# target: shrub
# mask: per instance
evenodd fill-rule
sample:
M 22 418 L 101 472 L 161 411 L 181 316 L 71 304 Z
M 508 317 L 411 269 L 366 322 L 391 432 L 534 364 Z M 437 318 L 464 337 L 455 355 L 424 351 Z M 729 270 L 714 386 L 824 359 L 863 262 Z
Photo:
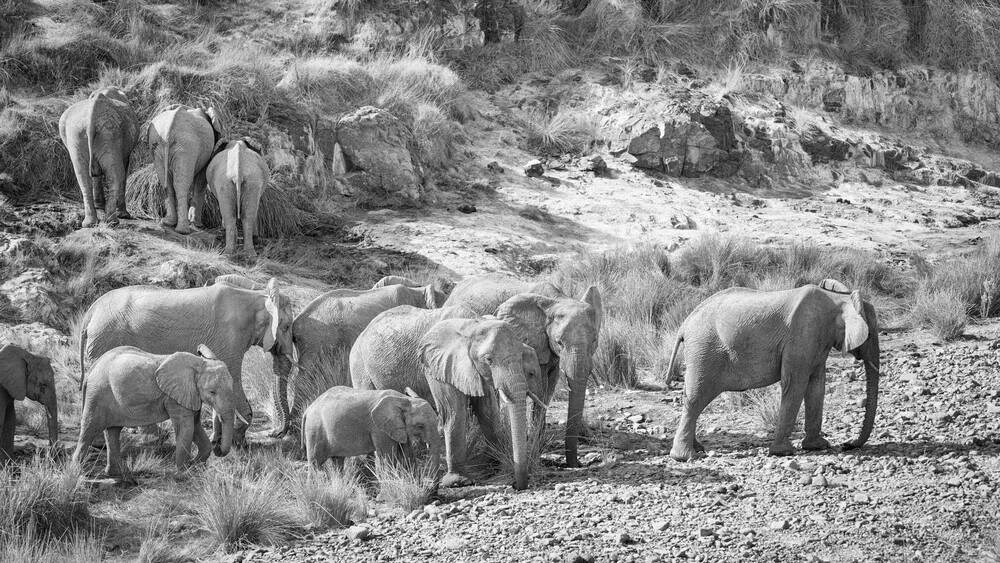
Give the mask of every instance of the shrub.
M 30 525 L 27 530 L 22 533 L 13 532 L 7 529 L 0 531 L 0 561 L 43 563 L 90 563 L 103 560 L 105 554 L 102 545 L 102 539 L 90 532 L 73 533 L 63 538 L 57 539 L 51 537 L 38 535 Z
M 917 324 L 930 327 L 933 333 L 942 340 L 952 340 L 961 336 L 969 319 L 968 306 L 960 293 L 953 289 L 937 289 L 935 290 L 921 290 L 916 294 L 911 311 L 911 317 Z
M 460 145 L 464 139 L 464 132 L 461 125 L 448 119 L 445 115 L 437 106 L 428 104 L 420 104 L 414 109 L 413 124 L 413 133 L 417 145 L 420 162 L 432 170 L 443 171 L 450 167 L 456 156 Z
M 298 506 L 297 510 L 301 513 L 306 521 L 319 528 L 342 527 L 366 519 L 368 511 L 368 500 L 355 473 L 350 476 L 340 471 L 329 469 L 325 472 L 305 471 L 297 471 L 285 476 L 288 480 L 291 492 Z
M 562 110 L 554 114 L 539 116 L 529 116 L 523 120 L 523 128 L 526 136 L 527 148 L 532 151 L 548 154 L 579 153 L 588 149 L 594 137 L 593 133 L 595 126 L 581 115 Z
M 710 293 L 729 287 L 738 286 L 751 287 L 760 270 L 768 267 L 768 256 L 755 245 L 742 239 L 714 234 L 707 234 L 690 241 L 670 259 L 670 274 L 673 278 L 693 286 L 703 288 Z
M 429 503 L 436 492 L 437 482 L 437 468 L 432 468 L 426 459 L 392 461 L 376 456 L 372 470 L 379 486 L 378 500 L 399 508 L 408 513 Z
M 0 529 L 14 534 L 34 533 L 39 538 L 60 537 L 86 527 L 91 523 L 88 494 L 79 481 L 80 467 L 72 465 L 61 465 L 36 455 L 26 466 L 7 465 L 0 468 L 0 484 L 5 492 L 0 501 Z
M 1000 237 L 991 237 L 973 251 L 969 256 L 952 259 L 935 265 L 929 276 L 920 280 L 917 292 L 921 295 L 930 296 L 951 292 L 966 305 L 966 312 L 984 318 L 1000 315 Z
M 0 186 L 4 195 L 16 202 L 29 201 L 45 191 L 53 190 L 53 186 L 74 190 L 75 195 L 79 193 L 68 152 L 63 145 L 58 132 L 58 120 L 67 105 L 57 98 L 42 101 L 26 103 L 18 102 L 0 110 L 0 171 Z M 0 67 L 0 76 L 4 73 Z
M 201 526 L 224 551 L 231 552 L 252 545 L 278 545 L 287 542 L 297 534 L 304 524 L 299 513 L 287 501 L 287 489 L 281 476 L 269 467 L 256 467 L 234 473 L 228 473 L 218 468 L 212 468 L 206 471 L 200 483 L 199 493 L 204 502 L 197 504 L 197 517 Z M 264 463 L 269 463 L 272 458 L 264 458 Z

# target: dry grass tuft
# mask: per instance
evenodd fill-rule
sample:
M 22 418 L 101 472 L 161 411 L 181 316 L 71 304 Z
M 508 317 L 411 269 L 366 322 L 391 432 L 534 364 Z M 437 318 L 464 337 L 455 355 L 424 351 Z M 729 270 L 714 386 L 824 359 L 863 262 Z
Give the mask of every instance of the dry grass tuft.
M 437 468 L 432 468 L 427 459 L 405 460 L 397 462 L 383 459 L 376 456 L 372 471 L 379 485 L 377 500 L 399 508 L 408 513 L 429 503 L 436 493 L 437 483 Z
M 910 312 L 911 318 L 916 324 L 929 327 L 938 338 L 947 341 L 961 337 L 969 320 L 968 305 L 957 290 L 949 288 L 931 290 L 923 289 L 919 290 L 915 296 Z
M 349 475 L 328 467 L 325 472 L 307 471 L 298 471 L 286 476 L 290 490 L 298 506 L 299 512 L 306 516 L 307 522 L 320 529 L 347 526 L 365 519 L 368 513 L 368 499 L 356 474 Z
M 0 529 L 16 534 L 33 533 L 39 538 L 61 538 L 89 526 L 91 522 L 89 496 L 79 481 L 81 475 L 79 466 L 60 464 L 37 456 L 24 466 L 9 465 L 0 467 L 0 479 L 4 492 L 0 502 Z
M 590 148 L 593 138 L 594 124 L 582 115 L 565 111 L 560 111 L 554 114 L 542 116 L 529 116 L 524 119 L 522 127 L 526 136 L 527 148 L 531 151 L 549 154 L 580 153 Z

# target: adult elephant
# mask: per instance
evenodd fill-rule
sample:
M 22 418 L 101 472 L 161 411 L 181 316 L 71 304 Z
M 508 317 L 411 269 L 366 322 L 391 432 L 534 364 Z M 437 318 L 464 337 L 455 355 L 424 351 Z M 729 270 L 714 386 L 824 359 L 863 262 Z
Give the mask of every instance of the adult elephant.
M 139 121 L 123 90 L 115 87 L 106 87 L 95 91 L 85 100 L 72 104 L 61 116 L 59 126 L 60 138 L 68 150 L 80 190 L 83 196 L 85 216 L 81 226 L 90 227 L 98 223 L 97 206 L 104 206 L 105 222 L 109 225 L 117 225 L 120 219 L 131 219 L 126 207 L 126 182 L 129 157 L 137 141 L 139 130 Z
M 408 306 L 400 306 L 379 315 L 364 330 L 351 350 L 350 367 L 353 386 L 359 389 L 391 389 L 402 392 L 408 387 L 420 397 L 434 404 L 444 427 L 447 471 L 441 483 L 446 487 L 466 484 L 471 481 L 463 473 L 466 456 L 466 413 L 470 405 L 487 436 L 496 436 L 490 429 L 499 414 L 489 407 L 495 402 L 483 399 L 494 393 L 507 406 L 515 475 L 515 488 L 521 490 L 527 487 L 527 447 L 526 404 L 528 388 L 523 361 L 524 346 L 511 326 L 504 321 L 482 318 L 466 307 L 449 307 L 427 311 Z
M 214 109 L 193 108 L 180 104 L 174 104 L 166 108 L 144 127 L 142 134 L 153 156 L 155 170 L 159 183 L 164 188 L 166 215 L 161 221 L 162 225 L 173 228 L 177 233 L 188 234 L 192 232 L 189 216 L 189 204 L 194 206 L 193 214 L 195 226 L 200 226 L 206 187 L 205 169 L 211 159 L 214 148 L 223 131 L 223 127 Z
M 13 454 L 14 435 L 16 420 L 13 401 L 28 398 L 43 405 L 47 410 L 49 439 L 50 446 L 54 446 L 58 438 L 58 417 L 56 391 L 53 368 L 49 359 L 29 352 L 17 346 L 8 344 L 0 347 L 0 462 L 8 462 Z
M 543 374 L 547 377 L 546 394 L 541 398 L 544 403 L 550 402 L 561 374 L 565 376 L 570 393 L 566 425 L 565 444 L 566 465 L 578 468 L 578 441 L 583 429 L 583 412 L 587 385 L 592 369 L 592 357 L 597 348 L 603 310 L 600 292 L 595 286 L 589 286 L 580 300 L 565 296 L 561 291 L 549 282 L 534 283 L 494 276 L 466 279 L 457 285 L 446 303 L 450 305 L 464 305 L 480 314 L 491 314 L 513 325 L 524 342 L 535 350 Z M 544 425 L 545 408 L 535 410 L 534 420 L 536 429 L 540 432 Z
M 209 188 L 218 200 L 226 238 L 224 254 L 232 255 L 236 252 L 237 236 L 237 221 L 242 220 L 244 239 L 244 250 L 250 258 L 256 257 L 253 240 L 256 228 L 258 211 L 261 197 L 270 177 L 270 170 L 263 156 L 257 148 L 250 145 L 244 139 L 226 143 L 212 158 L 208 165 L 206 175 Z
M 315 298 L 295 318 L 293 328 L 294 342 L 298 355 L 298 371 L 294 379 L 290 410 L 288 396 L 288 383 L 292 365 L 284 358 L 277 358 L 274 364 L 275 386 L 273 395 L 278 419 L 272 433 L 275 437 L 284 435 L 295 421 L 299 420 L 299 413 L 325 390 L 337 385 L 349 385 L 349 378 L 344 362 L 358 336 L 378 314 L 401 305 L 408 305 L 429 309 L 438 308 L 443 302 L 445 297 L 431 286 L 418 286 L 396 284 L 380 286 L 370 290 L 339 289 L 330 291 Z
M 290 304 L 282 299 L 278 282 L 272 278 L 262 292 L 226 283 L 188 289 L 167 289 L 154 286 L 130 286 L 110 291 L 95 301 L 83 317 L 80 344 L 81 371 L 86 358 L 95 358 L 117 346 L 133 346 L 152 354 L 170 354 L 178 351 L 195 352 L 200 344 L 206 345 L 227 366 L 232 377 L 236 410 L 248 421 L 252 421 L 252 412 L 242 385 L 242 364 L 245 353 L 254 344 L 276 357 L 292 355 L 292 314 Z M 247 428 L 245 424 L 236 426 L 235 443 L 243 442 Z M 218 443 L 221 436 L 221 420 L 216 416 L 213 442 Z
M 679 345 L 685 345 L 685 400 L 670 456 L 678 460 L 689 460 L 702 448 L 695 436 L 697 418 L 706 406 L 723 391 L 742 391 L 781 382 L 782 394 L 777 425 L 769 452 L 773 455 L 788 455 L 795 452 L 789 438 L 801 404 L 805 401 L 805 437 L 801 446 L 808 450 L 827 449 L 830 445 L 821 432 L 827 358 L 831 349 L 848 352 L 864 362 L 866 370 L 867 404 L 862 429 L 858 438 L 843 445 L 848 449 L 860 447 L 867 441 L 872 431 L 878 399 L 880 352 L 876 311 L 860 294 L 833 280 L 823 280 L 819 286 L 809 285 L 790 290 L 766 292 L 743 288 L 731 288 L 715 294 L 697 306 L 683 322 L 676 336 L 668 372 L 672 373 Z

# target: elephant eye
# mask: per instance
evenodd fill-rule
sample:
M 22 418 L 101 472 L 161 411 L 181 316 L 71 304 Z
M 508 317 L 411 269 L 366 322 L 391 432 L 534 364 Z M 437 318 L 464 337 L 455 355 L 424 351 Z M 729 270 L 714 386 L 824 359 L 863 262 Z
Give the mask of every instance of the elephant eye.
M 493 360 L 493 356 L 491 354 L 487 354 L 484 358 L 486 363 L 488 364 L 492 364 Z

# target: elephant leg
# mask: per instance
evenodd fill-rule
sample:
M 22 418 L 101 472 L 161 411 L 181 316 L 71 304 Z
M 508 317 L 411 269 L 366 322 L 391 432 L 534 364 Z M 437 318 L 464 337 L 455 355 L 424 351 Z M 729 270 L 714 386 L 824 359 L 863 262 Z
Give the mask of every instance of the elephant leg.
M 178 472 L 183 471 L 190 459 L 195 430 L 194 416 L 181 418 L 179 417 L 172 419 L 174 424 L 175 432 L 175 465 Z
M 234 255 L 236 251 L 238 235 L 237 230 L 238 222 L 235 216 L 228 214 L 224 219 L 225 243 L 224 253 L 228 256 Z
M 453 404 L 458 402 L 456 397 L 449 401 L 450 405 L 439 410 L 443 417 L 447 472 L 440 483 L 445 487 L 458 487 L 472 485 L 472 480 L 462 474 L 463 465 L 466 459 L 467 451 L 467 425 L 465 404 Z
M 96 437 L 101 433 L 101 429 L 97 428 L 87 423 L 86 416 L 83 422 L 77 446 L 72 457 L 73 464 L 80 464 L 84 463 L 89 452 L 91 446 Z
M 802 443 L 803 449 L 810 450 L 828 449 L 832 446 L 822 435 L 823 407 L 824 403 L 826 370 L 825 365 L 819 367 L 811 376 L 807 385 L 805 393 L 805 437 Z
M 704 449 L 695 437 L 698 418 L 705 408 L 722 392 L 716 389 L 703 389 L 692 383 L 686 385 L 684 409 L 679 421 L 670 455 L 674 459 L 680 461 L 687 461 L 693 458 L 698 451 L 703 451 Z
M 245 254 L 251 258 L 256 258 L 256 253 L 254 245 L 254 238 L 259 202 L 256 198 L 248 197 L 246 205 L 242 206 L 242 221 L 244 242 L 243 246 Z
M 493 421 L 502 421 L 506 418 L 503 413 L 498 400 L 488 391 L 487 395 L 471 398 L 471 406 L 484 438 L 489 446 L 490 451 L 498 454 L 504 451 L 496 428 Z
M 85 216 L 81 226 L 86 227 L 91 227 L 97 224 L 98 220 L 97 212 L 95 206 L 95 202 L 94 183 L 89 172 L 89 163 L 83 163 L 79 166 L 74 163 L 77 179 L 84 201 L 84 210 Z
M 171 182 L 166 179 L 160 179 L 164 187 L 165 198 L 164 203 L 166 212 L 164 218 L 160 221 L 161 225 L 170 228 L 175 227 L 178 223 L 177 208 L 178 210 L 178 199 Z
M 107 198 L 105 192 L 106 182 L 103 182 L 105 178 L 101 175 L 91 175 L 91 184 L 94 194 L 95 209 L 100 210 L 105 210 Z
M 106 162 L 102 162 L 102 168 L 105 172 L 104 185 L 108 191 L 106 195 L 105 210 L 105 222 L 110 226 L 117 225 L 122 217 L 122 212 L 125 208 L 125 192 L 126 172 L 122 162 L 115 158 L 108 157 Z
M 329 458 L 332 462 L 334 466 L 339 472 L 343 473 L 344 467 L 345 458 L 342 456 L 333 456 Z
M 288 432 L 290 424 L 288 397 L 288 376 L 291 371 L 291 364 L 286 356 L 276 356 L 273 361 L 273 371 L 275 375 L 273 387 L 272 398 L 274 405 L 274 411 L 277 415 L 277 419 L 274 423 L 274 427 L 269 436 L 277 438 L 283 436 Z M 306 356 L 300 347 L 299 358 L 300 366 L 305 360 Z
M 790 441 L 790 437 L 806 392 L 806 388 L 811 378 L 804 377 L 800 370 L 796 374 L 791 366 L 798 362 L 783 360 L 781 380 L 781 396 L 778 420 L 776 426 L 772 443 L 769 448 L 769 454 L 774 455 L 792 455 L 795 450 Z
M 121 427 L 111 427 L 104 430 L 108 453 L 107 465 L 105 472 L 108 476 L 114 477 L 118 477 L 123 475 L 122 461 L 120 445 L 120 441 Z
M 192 183 L 191 204 L 193 209 L 192 214 L 191 221 L 195 227 L 199 229 L 203 228 L 203 213 L 206 200 L 207 185 L 206 172 L 204 169 L 194 176 Z
M 176 198 L 176 212 L 177 222 L 174 228 L 175 232 L 182 234 L 188 234 L 192 233 L 191 222 L 189 218 L 190 200 L 193 180 L 190 174 L 178 169 L 173 175 L 173 181 L 174 191 Z
M 14 434 L 16 421 L 13 398 L 9 395 L 4 390 L 0 389 L 0 407 L 0 463 L 5 463 L 11 460 L 13 456 Z

